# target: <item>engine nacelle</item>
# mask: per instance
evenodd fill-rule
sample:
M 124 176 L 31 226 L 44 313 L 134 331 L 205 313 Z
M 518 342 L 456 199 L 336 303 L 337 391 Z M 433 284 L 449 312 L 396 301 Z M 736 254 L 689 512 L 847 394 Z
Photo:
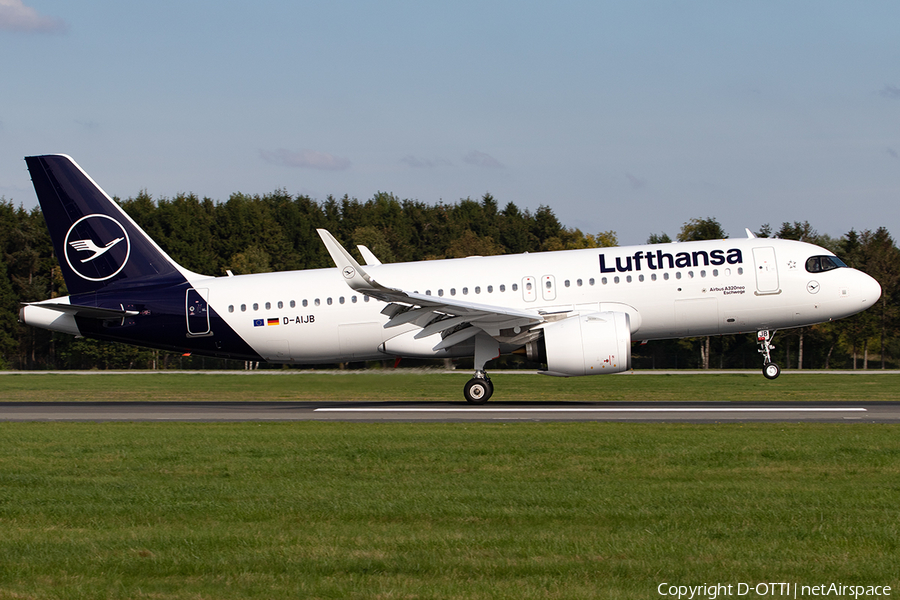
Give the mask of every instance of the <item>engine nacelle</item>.
M 560 376 L 581 376 L 622 372 L 631 369 L 631 333 L 629 315 L 623 312 L 598 312 L 564 319 L 543 327 L 543 346 L 541 350 L 549 368 L 541 374 Z

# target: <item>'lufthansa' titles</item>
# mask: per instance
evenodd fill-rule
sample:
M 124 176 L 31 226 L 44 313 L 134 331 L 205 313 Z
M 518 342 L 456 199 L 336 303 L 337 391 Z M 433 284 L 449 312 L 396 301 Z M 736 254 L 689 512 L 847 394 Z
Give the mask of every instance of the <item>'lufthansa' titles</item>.
M 601 253 L 599 259 L 601 273 L 606 273 L 640 271 L 645 268 L 650 270 L 722 265 L 727 264 L 739 264 L 743 262 L 741 249 L 721 250 L 717 249 L 709 251 L 702 250 L 689 252 L 668 253 L 661 250 L 653 251 L 636 251 L 633 256 L 615 257 L 615 264 L 606 265 L 606 256 Z

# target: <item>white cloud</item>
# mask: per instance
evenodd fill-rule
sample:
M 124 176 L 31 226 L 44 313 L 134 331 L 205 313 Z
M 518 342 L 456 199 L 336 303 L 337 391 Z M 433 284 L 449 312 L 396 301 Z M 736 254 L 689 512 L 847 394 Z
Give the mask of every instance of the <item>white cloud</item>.
M 888 84 L 878 93 L 886 98 L 893 99 L 900 99 L 900 88 Z
M 291 151 L 286 149 L 279 149 L 272 151 L 260 150 L 260 155 L 262 159 L 269 163 L 282 166 L 323 170 L 345 170 L 350 168 L 351 162 L 347 158 L 335 156 L 331 154 L 312 150 Z
M 100 124 L 95 121 L 86 121 L 76 120 L 75 123 L 79 125 L 88 131 L 97 131 L 101 128 Z
M 32 33 L 64 33 L 67 29 L 66 23 L 61 19 L 41 15 L 34 9 L 25 5 L 21 0 L 0 0 L 0 31 L 10 31 Z
M 472 151 L 463 157 L 463 161 L 471 165 L 487 168 L 502 168 L 505 166 L 496 159 L 488 154 L 478 151 Z
M 410 155 L 409 155 L 399 161 L 412 168 L 434 168 L 444 166 L 453 166 L 450 161 L 443 159 L 436 159 L 432 160 L 428 159 L 423 159 Z
M 647 185 L 647 181 L 646 179 L 635 176 L 630 173 L 626 172 L 625 175 L 629 182 L 631 188 L 636 190 L 645 188 Z

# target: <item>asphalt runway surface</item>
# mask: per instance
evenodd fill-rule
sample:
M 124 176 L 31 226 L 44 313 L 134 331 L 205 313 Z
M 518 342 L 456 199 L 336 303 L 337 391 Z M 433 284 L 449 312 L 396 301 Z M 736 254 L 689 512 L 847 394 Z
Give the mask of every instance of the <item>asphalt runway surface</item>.
M 575 422 L 597 421 L 610 422 L 675 422 L 696 423 L 787 422 L 900 423 L 900 402 L 701 402 L 697 403 L 683 402 L 496 402 L 478 406 L 452 402 L 317 402 L 0 402 L 0 421 L 15 422 L 40 421 L 89 422 L 255 422 L 315 421 L 374 422 L 504 422 L 522 421 Z

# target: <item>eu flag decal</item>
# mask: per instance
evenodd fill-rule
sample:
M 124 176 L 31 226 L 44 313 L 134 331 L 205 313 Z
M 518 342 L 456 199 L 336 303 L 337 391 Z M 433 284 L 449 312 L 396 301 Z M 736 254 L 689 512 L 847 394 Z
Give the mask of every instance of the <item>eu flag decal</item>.
M 278 325 L 279 323 L 279 318 L 268 318 L 267 320 L 267 324 L 271 326 L 272 325 Z
M 256 327 L 260 327 L 265 325 L 263 324 L 265 324 L 263 319 L 254 319 L 253 322 L 253 326 Z

